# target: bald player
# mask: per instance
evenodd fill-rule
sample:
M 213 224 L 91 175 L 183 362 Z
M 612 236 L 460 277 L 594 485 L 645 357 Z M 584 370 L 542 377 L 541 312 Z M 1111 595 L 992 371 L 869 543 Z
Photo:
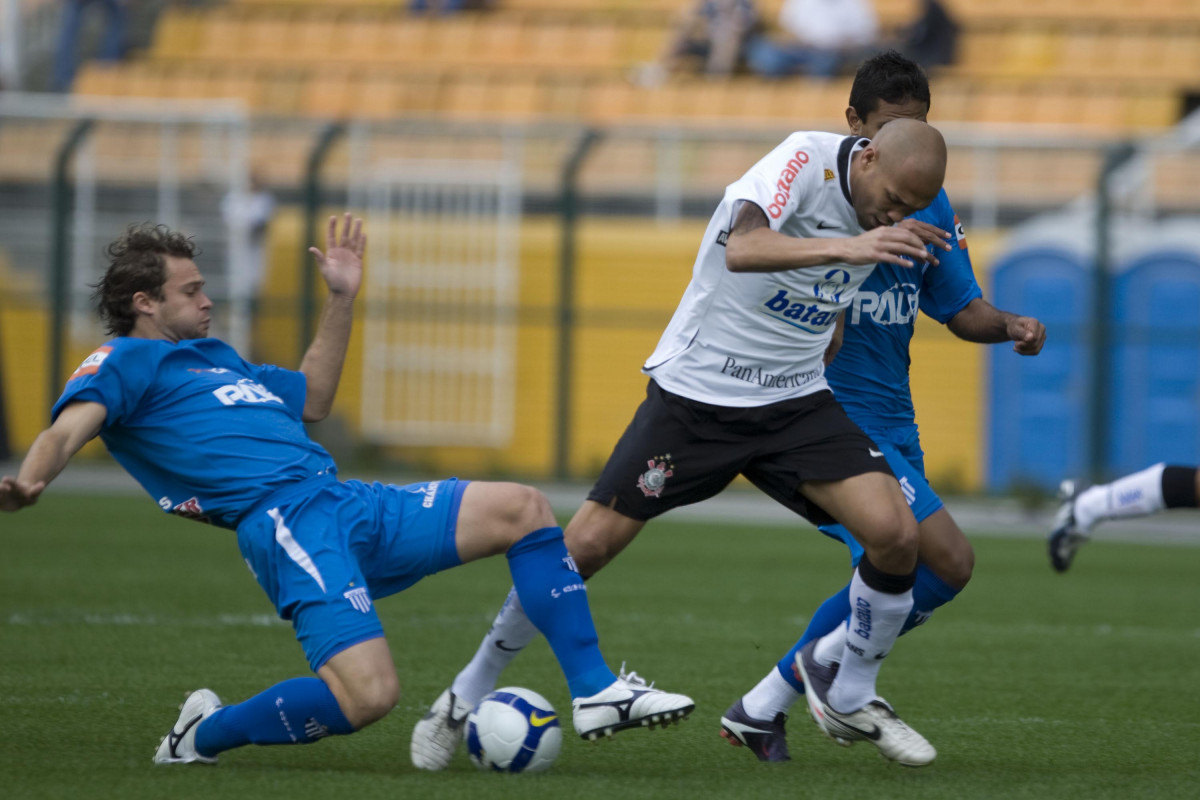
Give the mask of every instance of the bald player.
M 865 549 L 849 588 L 855 617 L 836 676 L 814 676 L 813 713 L 822 729 L 837 740 L 870 740 L 887 758 L 915 766 L 930 763 L 937 753 L 925 739 L 902 722 L 875 691 L 876 677 L 911 608 L 917 557 L 917 528 L 902 491 L 881 452 L 839 407 L 825 381 L 823 359 L 838 317 L 877 262 L 906 266 L 936 260 L 935 249 L 950 250 L 946 232 L 925 223 L 892 226 L 935 200 L 943 182 L 947 151 L 940 133 L 923 122 L 899 118 L 885 126 L 874 141 L 820 132 L 795 132 L 728 187 L 704 234 L 687 289 L 656 350 L 642 367 L 649 379 L 646 395 L 588 497 L 565 530 L 568 549 L 584 577 L 595 574 L 632 541 L 647 521 L 675 507 L 696 503 L 719 493 L 740 473 L 774 500 L 817 524 L 836 521 L 846 527 Z M 414 729 L 411 752 L 415 766 L 437 770 L 450 763 L 466 714 L 496 683 L 503 668 L 537 634 L 512 591 L 474 657 Z

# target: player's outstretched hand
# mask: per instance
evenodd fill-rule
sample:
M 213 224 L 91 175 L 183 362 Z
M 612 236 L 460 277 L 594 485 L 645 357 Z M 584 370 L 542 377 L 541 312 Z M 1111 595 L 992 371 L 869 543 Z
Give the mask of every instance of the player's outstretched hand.
M 32 484 L 20 481 L 9 476 L 5 476 L 0 479 L 0 511 L 13 512 L 34 504 L 47 485 L 43 480 Z
M 931 245 L 948 252 L 952 250 L 952 246 L 949 241 L 951 234 L 931 224 L 911 218 L 906 218 L 896 225 L 896 227 L 904 228 L 913 232 L 926 244 Z M 935 258 L 932 262 L 936 265 L 937 261 Z
M 1046 328 L 1039 320 L 1031 317 L 1017 316 L 1007 322 L 1007 335 L 1014 343 L 1013 350 L 1022 355 L 1037 355 L 1043 347 L 1046 337 Z
M 919 233 L 908 226 L 881 226 L 854 237 L 843 240 L 846 248 L 846 257 L 842 260 L 849 264 L 870 264 L 882 262 L 911 267 L 920 262 L 928 262 L 934 266 L 939 263 L 936 257 L 926 249 L 927 239 L 934 234 L 923 230 Z M 925 226 L 934 231 L 940 230 L 929 226 Z
M 331 216 L 328 225 L 325 253 L 315 247 L 308 248 L 317 262 L 323 277 L 331 293 L 352 298 L 356 296 L 361 285 L 364 254 L 367 238 L 362 231 L 362 219 L 353 219 L 348 211 L 344 216 L 344 223 L 339 237 L 337 216 Z

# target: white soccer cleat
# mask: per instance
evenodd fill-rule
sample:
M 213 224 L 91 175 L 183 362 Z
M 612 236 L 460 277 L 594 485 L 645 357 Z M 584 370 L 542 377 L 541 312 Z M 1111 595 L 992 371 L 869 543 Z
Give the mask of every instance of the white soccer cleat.
M 416 724 L 413 729 L 410 752 L 413 765 L 419 769 L 437 771 L 444 769 L 450 762 L 462 740 L 465 721 L 473 707 L 455 695 L 449 688 L 442 692 L 430 709 Z
M 1073 480 L 1063 480 L 1059 488 L 1059 497 L 1062 502 L 1056 513 L 1053 529 L 1048 539 L 1048 549 L 1052 567 L 1058 572 L 1064 572 L 1069 569 L 1079 548 L 1090 540 L 1090 531 L 1078 525 L 1075 515 L 1075 503 L 1080 491 Z
M 593 741 L 602 736 L 609 737 L 621 730 L 634 727 L 659 725 L 666 726 L 689 715 L 695 707 L 694 701 L 685 695 L 669 693 L 654 688 L 634 672 L 625 673 L 623 663 L 620 674 L 614 683 L 595 695 L 577 698 L 573 702 L 573 719 L 575 728 L 580 737 Z
M 162 740 L 152 761 L 157 764 L 180 764 L 197 762 L 208 764 L 216 764 L 218 758 L 201 756 L 196 750 L 195 744 L 196 731 L 202 721 L 222 707 L 219 697 L 209 689 L 199 689 L 190 694 L 180 708 L 180 714 L 174 726 Z
M 807 700 L 812 717 L 823 733 L 840 745 L 849 746 L 858 740 L 868 741 L 876 746 L 883 757 L 906 766 L 925 766 L 936 758 L 936 750 L 926 739 L 899 719 L 889 704 L 881 698 L 877 698 L 858 710 L 847 713 L 836 712 L 828 703 L 827 696 L 839 668 L 822 665 L 814 658 L 816 639 L 803 646 L 796 656 L 795 662 L 805 686 Z
M 876 698 L 861 709 L 845 714 L 835 711 L 825 703 L 823 726 L 833 737 L 850 742 L 861 740 L 868 741 L 875 745 L 883 757 L 906 766 L 915 767 L 929 765 L 937 756 L 936 750 L 925 738 L 902 721 L 887 702 L 880 698 Z

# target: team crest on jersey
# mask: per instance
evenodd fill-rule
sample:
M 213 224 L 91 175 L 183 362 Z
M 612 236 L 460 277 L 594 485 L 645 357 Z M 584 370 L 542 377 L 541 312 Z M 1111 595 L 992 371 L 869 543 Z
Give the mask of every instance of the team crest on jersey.
M 816 298 L 833 303 L 840 302 L 842 293 L 850 280 L 849 272 L 843 269 L 837 268 L 824 273 L 823 280 L 815 284 L 813 293 Z
M 87 375 L 96 374 L 104 361 L 113 350 L 112 346 L 102 346 L 89 355 L 72 374 L 69 379 L 70 380 Z
M 639 489 L 648 497 L 660 497 L 664 489 L 667 479 L 673 476 L 673 464 L 669 453 L 664 456 L 657 456 L 647 461 L 648 469 L 639 476 L 637 483 Z

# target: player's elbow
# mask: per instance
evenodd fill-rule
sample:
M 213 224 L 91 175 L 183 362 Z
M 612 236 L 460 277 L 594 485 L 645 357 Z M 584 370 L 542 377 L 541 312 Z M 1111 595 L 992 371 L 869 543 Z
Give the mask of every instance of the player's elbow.
M 319 422 L 327 418 L 331 410 L 331 406 L 328 404 L 311 402 L 306 402 L 302 414 L 302 421 L 306 423 L 312 423 Z
M 725 259 L 726 269 L 731 272 L 738 273 L 750 271 L 753 266 L 753 255 L 743 237 L 733 234 L 728 237 L 725 250 Z

